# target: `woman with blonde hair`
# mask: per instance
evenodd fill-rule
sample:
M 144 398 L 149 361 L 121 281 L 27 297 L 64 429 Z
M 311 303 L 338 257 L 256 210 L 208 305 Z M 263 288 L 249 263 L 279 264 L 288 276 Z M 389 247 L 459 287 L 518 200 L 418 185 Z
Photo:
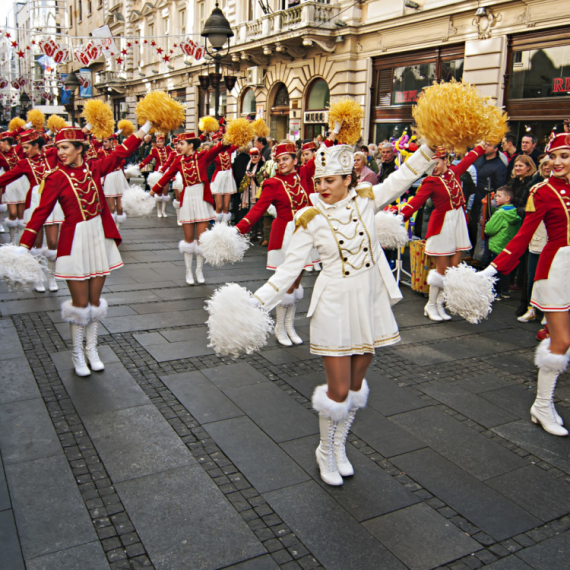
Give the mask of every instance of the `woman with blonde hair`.
M 366 166 L 367 162 L 367 157 L 363 152 L 359 151 L 354 153 L 354 170 L 357 176 L 358 182 L 368 182 L 374 185 L 378 184 L 378 178 L 374 171 Z
M 537 171 L 535 163 L 529 156 L 523 155 L 519 155 L 514 160 L 514 164 L 511 178 L 506 184 L 512 187 L 515 195 L 512 204 L 517 207 L 517 214 L 524 219 L 524 212 L 530 189 L 532 185 L 533 178 Z

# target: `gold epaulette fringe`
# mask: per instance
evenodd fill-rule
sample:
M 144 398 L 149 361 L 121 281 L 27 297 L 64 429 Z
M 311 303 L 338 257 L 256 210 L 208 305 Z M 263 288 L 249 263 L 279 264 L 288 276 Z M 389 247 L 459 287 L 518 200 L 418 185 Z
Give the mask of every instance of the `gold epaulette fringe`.
M 43 179 L 40 184 L 38 192 L 39 195 L 41 195 L 43 191 L 45 184 L 45 179 Z
M 525 208 L 525 212 L 533 213 L 537 211 L 536 210 L 534 202 L 534 195 L 538 189 L 539 188 L 545 185 L 544 181 L 543 183 L 541 183 L 537 184 L 530 189 L 529 194 Z
M 305 229 L 307 229 L 307 226 L 314 217 L 321 213 L 316 207 L 311 207 L 306 209 L 303 213 L 296 218 L 295 223 L 295 232 L 301 225 Z
M 372 187 L 372 185 L 367 183 L 362 184 L 356 187 L 356 191 L 359 197 L 364 198 L 368 198 L 374 200 L 375 196 Z

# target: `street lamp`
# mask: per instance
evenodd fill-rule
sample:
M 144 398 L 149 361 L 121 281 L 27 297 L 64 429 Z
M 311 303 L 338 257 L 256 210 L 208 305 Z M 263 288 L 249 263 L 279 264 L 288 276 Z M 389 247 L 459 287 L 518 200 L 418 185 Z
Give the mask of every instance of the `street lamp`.
M 29 96 L 28 96 L 26 92 L 22 92 L 20 96 L 20 102 L 22 114 L 25 116 L 27 110 L 28 110 L 30 102 L 31 101 Z
M 71 92 L 70 103 L 69 103 L 71 115 L 72 125 L 73 127 L 75 124 L 75 93 L 76 89 L 80 86 L 80 82 L 77 76 L 73 70 L 68 75 L 64 82 L 65 87 Z
M 205 24 L 201 34 L 206 40 L 205 50 L 207 54 L 215 60 L 215 73 L 210 75 L 210 79 L 215 91 L 215 117 L 219 120 L 219 97 L 220 93 L 219 89 L 221 76 L 220 71 L 221 61 L 229 52 L 229 39 L 234 36 L 233 32 L 228 21 L 216 2 L 215 7 Z M 226 54 L 223 55 L 220 53 L 227 41 L 228 45 Z M 213 51 L 208 51 L 208 42 L 209 42 Z

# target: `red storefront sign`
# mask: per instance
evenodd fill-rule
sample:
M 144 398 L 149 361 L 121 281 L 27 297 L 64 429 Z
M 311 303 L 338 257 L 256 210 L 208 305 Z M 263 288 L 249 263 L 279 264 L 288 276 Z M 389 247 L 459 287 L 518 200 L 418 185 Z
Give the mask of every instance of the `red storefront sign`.
M 570 77 L 559 77 L 553 79 L 553 93 L 557 93 L 570 92 Z
M 417 98 L 418 92 L 417 90 L 413 90 L 409 91 L 395 91 L 395 104 L 402 103 L 410 103 L 417 102 Z

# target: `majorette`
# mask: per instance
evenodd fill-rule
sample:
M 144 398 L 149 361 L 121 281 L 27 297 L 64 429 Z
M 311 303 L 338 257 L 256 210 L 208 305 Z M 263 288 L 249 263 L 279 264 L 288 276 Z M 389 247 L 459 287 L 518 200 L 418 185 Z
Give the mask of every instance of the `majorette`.
M 231 215 L 229 209 L 231 195 L 237 193 L 237 188 L 233 174 L 231 158 L 233 153 L 237 150 L 237 146 L 233 145 L 219 153 L 215 160 L 215 170 L 212 176 L 211 183 L 211 190 L 215 200 L 216 214 L 216 221 L 224 221 L 229 223 L 231 219 Z M 223 136 L 223 132 L 219 132 L 212 135 L 212 141 L 222 140 Z
M 126 221 L 126 215 L 123 211 L 121 200 L 123 192 L 129 188 L 129 185 L 124 172 L 126 162 L 123 160 L 118 164 L 114 170 L 106 175 L 103 180 L 103 188 L 109 208 L 115 220 L 118 229 L 120 230 L 121 224 Z M 98 159 L 107 157 L 113 153 L 117 140 L 116 134 L 102 140 L 102 145 L 98 152 Z

